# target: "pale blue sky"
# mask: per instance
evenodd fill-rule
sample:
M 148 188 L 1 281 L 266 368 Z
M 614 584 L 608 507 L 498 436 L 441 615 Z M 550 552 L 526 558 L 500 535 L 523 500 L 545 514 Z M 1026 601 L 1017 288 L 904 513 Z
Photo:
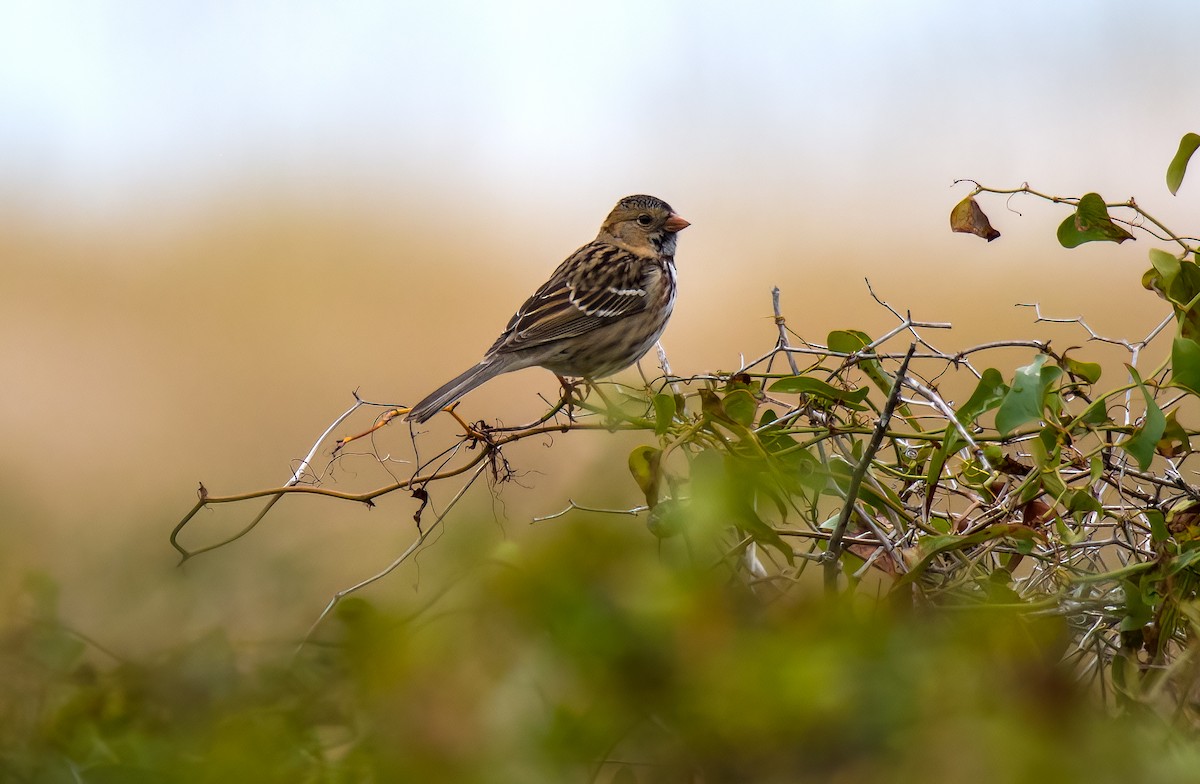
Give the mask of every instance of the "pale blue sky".
M 1181 133 L 1200 128 L 1200 70 L 1195 63 L 1200 4 L 1189 2 L 861 2 L 741 4 L 709 2 L 345 2 L 11 2 L 0 2 L 0 187 L 13 199 L 55 208 L 186 201 L 209 188 L 264 179 L 301 187 L 343 178 L 394 192 L 438 186 L 487 198 L 579 198 L 589 205 L 632 190 L 719 191 L 737 199 L 760 192 L 856 192 L 867 186 L 912 187 L 927 178 L 941 190 L 957 175 L 1061 182 L 1065 189 L 1109 175 L 1125 188 L 1135 176 L 1155 182 Z M 1094 165 L 1095 155 L 1114 155 L 1116 163 Z

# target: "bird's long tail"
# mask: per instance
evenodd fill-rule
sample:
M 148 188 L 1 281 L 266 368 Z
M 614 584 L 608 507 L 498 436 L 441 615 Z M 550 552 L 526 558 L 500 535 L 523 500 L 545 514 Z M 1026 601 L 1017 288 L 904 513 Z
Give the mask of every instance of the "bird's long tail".
M 445 384 L 413 406 L 406 419 L 419 423 L 423 423 L 447 406 L 451 404 L 467 393 L 494 377 L 515 368 L 502 357 L 489 357 L 479 363 Z

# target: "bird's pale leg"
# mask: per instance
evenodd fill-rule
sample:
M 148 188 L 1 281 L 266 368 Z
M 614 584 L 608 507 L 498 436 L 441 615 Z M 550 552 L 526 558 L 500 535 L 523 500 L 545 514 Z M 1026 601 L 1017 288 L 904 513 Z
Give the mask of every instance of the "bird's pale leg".
M 564 376 L 555 374 L 562 388 L 562 403 L 566 408 L 566 412 L 569 421 L 573 423 L 575 420 L 574 412 L 576 401 L 582 402 L 582 399 L 576 397 L 576 390 L 580 382 L 571 380 Z

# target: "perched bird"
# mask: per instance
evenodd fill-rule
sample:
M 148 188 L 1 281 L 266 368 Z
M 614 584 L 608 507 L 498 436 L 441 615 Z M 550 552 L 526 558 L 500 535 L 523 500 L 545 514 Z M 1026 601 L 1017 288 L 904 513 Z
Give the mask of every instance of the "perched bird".
M 632 365 L 659 339 L 671 314 L 676 296 L 675 235 L 690 224 L 658 198 L 637 194 L 620 200 L 605 220 L 595 240 L 575 251 L 517 311 L 507 326 L 479 363 L 439 388 L 413 407 L 406 419 L 422 423 L 471 390 L 500 374 L 533 366 L 545 367 L 560 377 L 600 378 Z

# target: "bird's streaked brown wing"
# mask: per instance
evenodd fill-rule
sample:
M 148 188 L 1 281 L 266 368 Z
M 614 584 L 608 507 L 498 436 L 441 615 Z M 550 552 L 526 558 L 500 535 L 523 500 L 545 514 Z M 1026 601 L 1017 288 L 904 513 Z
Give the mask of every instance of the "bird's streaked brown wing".
M 594 242 L 580 248 L 560 266 L 546 283 L 522 305 L 489 352 L 511 352 L 536 347 L 553 341 L 584 335 L 599 327 L 643 310 L 646 306 L 645 274 L 647 261 L 607 243 Z

